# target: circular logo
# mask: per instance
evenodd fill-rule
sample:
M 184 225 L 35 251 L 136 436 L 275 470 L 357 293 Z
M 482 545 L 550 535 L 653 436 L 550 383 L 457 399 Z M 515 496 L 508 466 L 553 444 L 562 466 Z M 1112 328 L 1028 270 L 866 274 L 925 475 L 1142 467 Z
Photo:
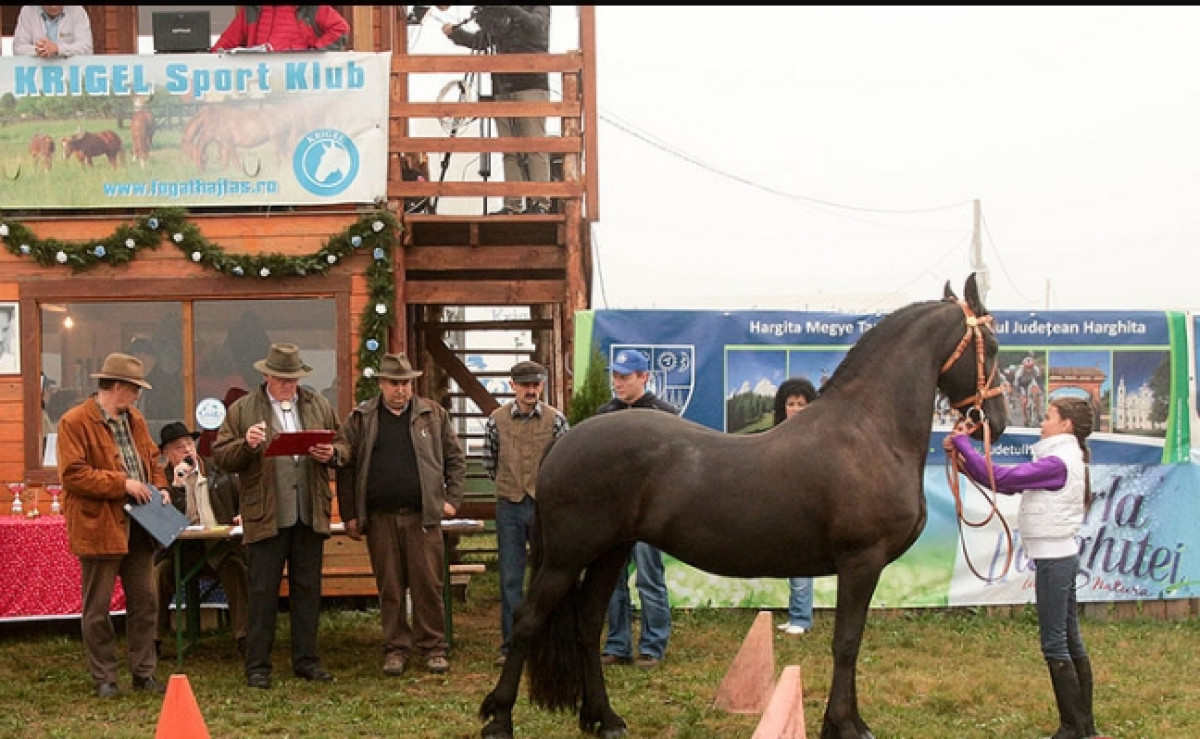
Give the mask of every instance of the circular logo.
M 293 168 L 296 179 L 307 191 L 319 196 L 332 196 L 340 194 L 356 179 L 360 164 L 360 156 L 354 141 L 345 133 L 332 129 L 317 129 L 305 135 L 298 144 L 293 157 Z
M 226 409 L 221 400 L 210 397 L 198 401 L 195 411 L 195 418 L 198 425 L 202 428 L 208 430 L 217 430 L 221 425 L 226 415 Z

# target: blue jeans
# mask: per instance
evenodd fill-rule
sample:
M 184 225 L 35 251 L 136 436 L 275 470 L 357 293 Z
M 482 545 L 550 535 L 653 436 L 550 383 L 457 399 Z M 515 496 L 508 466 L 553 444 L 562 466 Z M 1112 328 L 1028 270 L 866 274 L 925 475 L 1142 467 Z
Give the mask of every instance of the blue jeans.
M 1065 660 L 1076 659 L 1088 656 L 1079 629 L 1076 586 L 1079 558 L 1077 554 L 1061 558 L 1035 560 L 1035 595 L 1042 654 L 1046 659 Z
M 806 577 L 795 577 L 788 579 L 790 591 L 788 606 L 788 624 L 811 630 L 813 615 L 813 585 L 812 578 Z
M 671 630 L 671 615 L 661 551 L 647 544 L 638 541 L 633 548 L 631 559 L 636 568 L 636 583 L 641 603 L 641 631 L 637 655 L 660 659 L 664 657 Z M 625 658 L 632 658 L 632 605 L 628 582 L 628 561 L 623 576 L 619 578 L 608 607 L 608 634 L 603 653 Z
M 526 496 L 520 503 L 514 503 L 498 497 L 495 518 L 498 554 L 498 568 L 501 596 L 502 653 L 507 654 L 511 641 L 514 613 L 523 600 L 527 558 L 527 543 L 530 539 L 535 507 L 533 498 Z

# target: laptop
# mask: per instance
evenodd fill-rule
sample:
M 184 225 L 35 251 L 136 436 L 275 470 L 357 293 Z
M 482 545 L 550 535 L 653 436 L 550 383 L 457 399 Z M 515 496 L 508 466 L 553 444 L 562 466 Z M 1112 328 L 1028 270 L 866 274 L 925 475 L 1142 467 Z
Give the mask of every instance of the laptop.
M 210 13 L 206 11 L 187 11 L 183 12 L 152 12 L 152 24 L 154 48 L 156 53 L 185 53 L 208 52 L 212 45 L 210 23 Z

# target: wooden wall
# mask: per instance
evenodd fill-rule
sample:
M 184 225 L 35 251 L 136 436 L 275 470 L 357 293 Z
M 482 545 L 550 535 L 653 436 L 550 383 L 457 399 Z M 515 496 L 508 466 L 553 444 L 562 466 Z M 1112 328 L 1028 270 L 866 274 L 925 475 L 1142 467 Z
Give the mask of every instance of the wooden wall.
M 180 294 L 180 280 L 188 280 L 188 290 L 217 294 L 250 291 L 251 295 L 270 296 L 298 292 L 348 295 L 347 307 L 338 313 L 339 377 L 356 378 L 354 364 L 359 338 L 358 317 L 369 299 L 365 273 L 371 255 L 359 254 L 342 261 L 325 276 L 271 279 L 225 277 L 193 262 L 166 242 L 157 251 L 143 250 L 133 262 L 117 267 L 101 265 L 79 275 L 62 266 L 42 267 L 32 260 L 0 250 L 0 301 L 22 300 L 21 325 L 23 351 L 21 376 L 0 376 L 0 483 L 23 480 L 28 475 L 40 476 L 36 418 L 25 418 L 24 408 L 38 409 L 40 367 L 37 352 L 39 329 L 35 297 L 50 290 L 62 291 L 67 281 L 73 300 L 122 300 L 132 296 L 170 296 Z M 205 236 L 231 253 L 279 252 L 289 256 L 315 252 L 331 234 L 340 233 L 360 216 L 356 212 L 328 214 L 289 213 L 285 218 L 192 215 Z M 79 241 L 106 236 L 125 220 L 114 218 L 63 218 L 23 221 L 41 238 L 52 236 L 67 241 Z M 353 382 L 339 382 L 339 407 L 347 409 L 353 405 Z

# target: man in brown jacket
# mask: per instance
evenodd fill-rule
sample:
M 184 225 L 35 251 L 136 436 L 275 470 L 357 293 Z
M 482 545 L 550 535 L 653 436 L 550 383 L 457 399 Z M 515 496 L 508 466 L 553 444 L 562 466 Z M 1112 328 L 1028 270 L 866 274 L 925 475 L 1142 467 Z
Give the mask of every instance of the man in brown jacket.
M 335 678 L 321 667 L 317 651 L 317 636 L 320 612 L 324 541 L 329 537 L 332 496 L 327 465 L 334 462 L 334 446 L 328 443 L 314 445 L 303 455 L 264 456 L 270 439 L 282 432 L 306 430 L 335 430 L 339 427 L 331 406 L 324 397 L 299 386 L 299 380 L 313 372 L 302 360 L 296 344 L 273 343 L 266 358 L 253 364 L 265 379 L 257 390 L 237 400 L 229 409 L 213 446 L 213 460 L 220 469 L 239 474 L 242 485 L 241 512 L 249 574 L 248 622 L 245 665 L 248 686 L 263 689 L 271 688 L 271 656 L 277 621 L 279 592 L 285 563 L 288 572 L 292 670 L 296 676 L 309 681 L 328 682 Z
M 126 632 L 133 689 L 162 694 L 166 688 L 154 677 L 157 663 L 154 645 L 157 603 L 153 574 L 154 540 L 138 525 L 134 525 L 123 507 L 127 501 L 148 502 L 152 496 L 148 483 L 163 491 L 163 503 L 169 502 L 165 477 L 156 463 L 159 453 L 144 419 L 134 405 L 143 389 L 150 389 L 141 361 L 129 354 L 113 353 L 105 358 L 101 371 L 90 376 L 99 380 L 97 393 L 64 414 L 58 424 L 57 451 L 58 472 L 63 488 L 63 509 L 71 550 L 81 560 L 83 604 L 81 623 L 82 638 L 97 696 L 108 699 L 118 695 L 116 637 L 109 610 L 116 577 L 120 575 L 126 595 Z
M 337 491 L 340 513 L 350 537 L 357 540 L 366 535 L 369 554 L 379 593 L 383 632 L 384 672 L 392 676 L 402 674 L 414 646 L 429 672 L 439 674 L 449 670 L 444 622 L 443 577 L 444 559 L 441 520 L 455 515 L 462 502 L 466 460 L 445 409 L 413 393 L 413 379 L 424 373 L 413 369 L 405 354 L 386 354 L 377 372 L 381 394 L 354 407 L 334 441 L 339 463 Z M 412 628 L 406 616 L 405 589 L 412 593 Z

